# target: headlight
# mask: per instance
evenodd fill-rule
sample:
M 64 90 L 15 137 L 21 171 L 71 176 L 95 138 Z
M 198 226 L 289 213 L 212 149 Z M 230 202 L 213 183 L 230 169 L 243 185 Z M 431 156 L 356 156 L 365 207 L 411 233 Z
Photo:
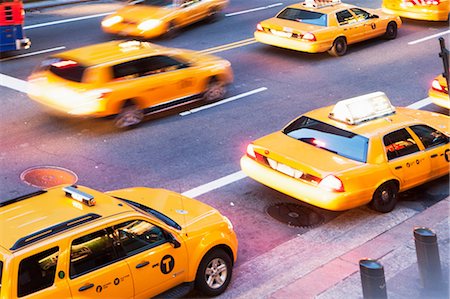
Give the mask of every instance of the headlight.
M 145 21 L 139 24 L 137 28 L 140 30 L 145 31 L 152 29 L 160 25 L 161 23 L 161 21 L 156 19 L 151 19 L 146 21 Z
M 109 27 L 116 24 L 121 22 L 123 21 L 123 17 L 119 16 L 113 16 L 108 18 L 107 18 L 101 22 L 101 23 L 103 27 Z

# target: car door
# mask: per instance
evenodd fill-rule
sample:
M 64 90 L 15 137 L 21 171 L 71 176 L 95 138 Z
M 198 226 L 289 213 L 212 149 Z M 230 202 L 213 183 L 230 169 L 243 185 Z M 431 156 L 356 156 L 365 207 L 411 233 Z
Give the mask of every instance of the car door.
M 406 129 L 402 127 L 402 129 L 386 134 L 383 138 L 383 142 L 385 147 L 389 167 L 394 175 L 400 179 L 402 189 L 410 188 L 428 180 L 431 169 L 430 163 L 426 153 L 420 149 L 416 141 Z
M 177 248 L 169 242 L 167 232 L 161 228 L 148 221 L 140 219 L 133 219 L 114 226 L 114 234 L 117 236 L 126 256 L 126 261 L 130 267 L 134 283 L 136 298 L 150 298 L 183 282 L 187 274 L 187 254 L 183 243 Z
M 438 130 L 426 125 L 415 125 L 410 127 L 411 129 L 418 137 L 423 144 L 427 156 L 430 161 L 431 166 L 430 179 L 436 178 L 444 175 L 448 174 L 449 170 L 450 150 L 449 138 L 444 134 Z
M 358 8 L 351 8 L 350 11 L 354 14 L 357 21 L 358 26 L 361 27 L 362 25 L 362 30 L 358 32 L 358 38 L 357 36 L 358 41 L 366 40 L 374 37 L 380 35 L 380 31 L 382 28 L 377 27 L 377 22 L 378 18 L 374 18 L 370 13 L 362 9 Z
M 363 26 L 355 26 L 357 21 L 356 22 L 355 15 L 351 14 L 349 10 L 345 9 L 336 13 L 336 18 L 340 28 L 343 32 L 346 37 L 347 41 L 348 44 L 356 42 L 358 40 L 358 36 L 362 34 L 363 30 Z
M 69 284 L 73 298 L 99 297 L 108 298 L 133 298 L 134 294 L 134 287 L 131 274 L 130 269 L 123 256 L 117 249 L 114 242 L 110 228 L 103 228 L 75 239 L 71 242 L 70 257 Z

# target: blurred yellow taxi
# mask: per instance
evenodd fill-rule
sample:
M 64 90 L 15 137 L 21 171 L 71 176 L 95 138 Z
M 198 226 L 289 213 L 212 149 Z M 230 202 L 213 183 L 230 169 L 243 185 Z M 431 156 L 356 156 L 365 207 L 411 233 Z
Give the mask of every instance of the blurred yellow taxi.
M 307 203 L 329 210 L 345 210 L 367 204 L 379 212 L 389 212 L 396 206 L 398 193 L 442 176 L 449 175 L 450 142 L 450 117 L 442 114 L 399 107 L 393 107 L 384 93 L 376 92 L 341 101 L 332 106 L 316 109 L 297 118 L 280 131 L 275 132 L 256 140 L 248 145 L 246 154 L 241 159 L 241 168 L 248 176 L 265 185 Z
M 382 4 L 382 8 L 384 12 L 396 15 L 407 18 L 414 19 L 432 21 L 444 21 L 449 20 L 450 4 L 450 0 L 383 0 Z
M 204 296 L 217 296 L 225 291 L 231 279 L 233 267 L 237 257 L 238 242 L 231 221 L 211 206 L 168 190 L 139 187 L 117 190 L 104 193 L 87 187 L 74 185 L 50 188 L 5 201 L 0 203 L 0 257 L 1 299 L 26 298 L 42 299 L 53 298 L 151 298 L 174 287 L 187 283 L 193 286 Z
M 122 128 L 134 126 L 140 123 L 146 113 L 168 108 L 197 99 L 208 101 L 220 100 L 226 94 L 227 85 L 233 81 L 232 69 L 229 61 L 213 56 L 189 50 L 163 47 L 146 42 L 132 41 L 112 41 L 62 52 L 45 59 L 41 64 L 29 77 L 29 97 L 55 111 L 61 112 L 67 115 L 100 117 L 115 115 L 115 123 L 117 127 Z
M 214 20 L 217 16 L 228 4 L 229 0 L 137 0 L 130 3 L 102 20 L 101 25 L 104 32 L 119 35 L 140 37 L 148 39 L 160 36 L 166 34 L 170 35 L 175 33 L 180 28 L 207 18 Z
M 343 56 L 347 50 L 347 45 L 384 35 L 387 40 L 396 38 L 398 29 L 402 23 L 399 17 L 389 15 L 377 10 L 362 8 L 353 5 L 341 3 L 340 0 L 306 0 L 305 2 L 294 4 L 286 7 L 274 17 L 258 23 L 254 36 L 256 40 L 262 43 L 275 46 L 305 52 L 315 53 L 328 51 L 331 56 Z
M 429 90 L 429 96 L 433 102 L 433 103 L 437 105 L 445 108 L 450 109 L 450 98 L 449 96 L 447 82 L 445 78 L 441 75 L 440 75 L 434 79 L 431 86 Z

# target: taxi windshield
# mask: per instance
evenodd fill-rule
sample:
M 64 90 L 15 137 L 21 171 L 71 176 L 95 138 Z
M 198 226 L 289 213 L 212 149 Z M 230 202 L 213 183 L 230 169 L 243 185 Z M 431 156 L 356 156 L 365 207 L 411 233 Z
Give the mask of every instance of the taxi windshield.
M 362 136 L 333 126 L 308 117 L 302 116 L 288 125 L 283 131 L 284 134 L 303 142 L 307 143 L 334 153 L 341 156 L 354 160 L 365 163 L 367 160 L 368 138 Z
M 174 1 L 172 0 L 138 0 L 134 1 L 131 1 L 130 4 L 140 4 L 150 6 L 165 7 L 172 6 L 174 5 Z
M 286 8 L 277 15 L 277 18 L 309 24 L 321 26 L 327 26 L 327 15 L 325 14 L 311 11 L 293 8 Z

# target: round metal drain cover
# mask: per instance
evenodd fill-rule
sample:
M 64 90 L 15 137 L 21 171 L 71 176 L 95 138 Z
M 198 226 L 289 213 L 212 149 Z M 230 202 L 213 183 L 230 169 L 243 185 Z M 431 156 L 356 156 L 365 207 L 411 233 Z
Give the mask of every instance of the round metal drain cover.
M 277 220 L 290 226 L 297 227 L 311 227 L 316 226 L 321 224 L 325 221 L 325 217 L 310 208 L 302 205 L 291 203 L 278 203 L 268 207 L 267 212 L 271 217 Z
M 59 167 L 53 166 L 42 166 L 30 168 L 22 172 L 20 176 L 21 180 L 30 185 L 35 187 L 44 189 L 49 188 L 63 184 L 74 184 L 79 180 L 76 174 L 70 170 Z

